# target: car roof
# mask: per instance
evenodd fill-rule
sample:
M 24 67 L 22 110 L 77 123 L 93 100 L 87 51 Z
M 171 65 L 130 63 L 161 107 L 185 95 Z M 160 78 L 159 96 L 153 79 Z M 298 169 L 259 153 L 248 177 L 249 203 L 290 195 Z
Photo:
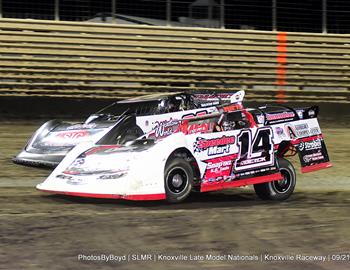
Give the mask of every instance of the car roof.
M 132 103 L 141 102 L 158 101 L 162 100 L 165 98 L 178 95 L 179 94 L 181 94 L 181 92 L 173 92 L 171 93 L 163 93 L 151 94 L 128 99 L 117 102 L 120 103 Z

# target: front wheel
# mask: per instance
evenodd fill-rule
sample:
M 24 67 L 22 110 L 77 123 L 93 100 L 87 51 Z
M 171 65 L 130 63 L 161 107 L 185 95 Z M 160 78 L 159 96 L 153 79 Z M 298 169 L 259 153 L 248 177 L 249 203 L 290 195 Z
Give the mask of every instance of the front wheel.
M 279 167 L 280 172 L 284 179 L 278 181 L 266 182 L 268 183 L 255 184 L 254 187 L 256 193 L 258 197 L 264 200 L 271 200 L 280 201 L 285 200 L 289 198 L 293 192 L 296 184 L 296 173 L 294 168 L 292 164 L 287 160 L 283 158 L 278 159 L 280 169 Z
M 181 202 L 187 198 L 191 192 L 193 184 L 193 170 L 191 166 L 187 161 L 182 158 L 175 158 L 170 161 L 167 165 L 165 169 L 165 182 L 166 200 L 171 203 L 176 203 Z

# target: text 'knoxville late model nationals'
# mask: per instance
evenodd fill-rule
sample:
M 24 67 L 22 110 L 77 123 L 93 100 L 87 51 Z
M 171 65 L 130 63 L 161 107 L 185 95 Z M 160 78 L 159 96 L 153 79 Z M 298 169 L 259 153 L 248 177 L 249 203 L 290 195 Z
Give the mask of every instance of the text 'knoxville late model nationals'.
M 152 128 L 144 134 L 121 143 L 114 142 L 111 138 L 86 141 L 81 142 L 69 151 L 47 179 L 37 186 L 38 190 L 59 194 L 84 197 L 125 199 L 134 200 L 166 200 L 170 202 L 180 202 L 186 199 L 192 191 L 205 192 L 250 185 L 254 185 L 255 192 L 261 199 L 278 200 L 285 200 L 293 193 L 296 182 L 296 175 L 293 165 L 285 158 L 298 153 L 303 173 L 331 167 L 323 136 L 317 118 L 318 110 L 316 106 L 305 108 L 293 108 L 279 105 L 254 108 L 243 108 L 242 103 L 244 92 L 232 93 L 225 103 L 218 97 L 207 97 L 206 105 L 197 105 L 191 108 L 194 112 L 203 111 L 204 106 L 211 109 L 202 114 L 191 113 L 191 117 L 182 117 L 188 114 L 186 110 L 177 109 L 176 115 L 167 115 L 175 112 L 162 113 L 162 126 L 150 116 L 147 121 Z M 130 115 L 134 124 L 140 116 L 134 113 Z M 82 124 L 80 128 L 95 123 L 90 119 L 86 124 Z M 123 134 L 123 130 L 117 134 Z M 145 132 L 144 128 L 138 127 Z

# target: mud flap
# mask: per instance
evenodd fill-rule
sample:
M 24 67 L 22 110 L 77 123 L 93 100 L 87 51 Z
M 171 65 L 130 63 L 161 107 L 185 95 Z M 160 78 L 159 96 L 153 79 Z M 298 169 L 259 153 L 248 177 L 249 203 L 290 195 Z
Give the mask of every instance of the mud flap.
M 301 173 L 305 173 L 327 168 L 332 167 L 332 165 L 329 160 L 327 149 L 322 135 L 318 135 L 316 136 L 312 136 L 300 139 L 296 147 L 298 152 L 299 157 L 301 164 Z

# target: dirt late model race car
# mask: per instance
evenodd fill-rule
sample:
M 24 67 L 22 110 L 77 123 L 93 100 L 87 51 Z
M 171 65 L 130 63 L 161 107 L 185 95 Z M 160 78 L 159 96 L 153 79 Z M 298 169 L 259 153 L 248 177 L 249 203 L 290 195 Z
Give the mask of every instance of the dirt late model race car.
M 263 199 L 286 200 L 292 193 L 296 183 L 296 174 L 293 166 L 285 157 L 298 153 L 303 173 L 331 167 L 323 137 L 317 119 L 318 107 L 295 109 L 282 106 L 269 106 L 256 109 L 245 109 L 227 112 L 215 113 L 209 115 L 183 120 L 177 131 L 167 137 L 159 138 L 152 132 L 124 145 L 116 145 L 84 143 L 77 146 L 69 153 L 47 179 L 36 187 L 39 190 L 59 194 L 86 197 L 138 200 L 160 200 L 165 199 L 170 202 L 181 202 L 193 191 L 205 192 L 249 185 L 253 185 L 258 196 Z
M 208 114 L 218 111 L 218 107 L 228 104 L 235 104 L 235 108 L 241 108 L 244 95 L 244 91 L 229 93 L 181 93 L 150 95 L 132 99 L 116 102 L 89 116 L 85 122 L 76 123 L 72 123 L 55 120 L 48 121 L 39 128 L 33 135 L 24 148 L 13 160 L 17 164 L 33 166 L 40 166 L 55 167 L 73 147 L 80 143 L 85 142 L 112 144 L 122 144 L 128 141 L 133 140 L 153 129 L 158 137 L 168 136 L 179 125 L 179 120 L 190 117 Z

